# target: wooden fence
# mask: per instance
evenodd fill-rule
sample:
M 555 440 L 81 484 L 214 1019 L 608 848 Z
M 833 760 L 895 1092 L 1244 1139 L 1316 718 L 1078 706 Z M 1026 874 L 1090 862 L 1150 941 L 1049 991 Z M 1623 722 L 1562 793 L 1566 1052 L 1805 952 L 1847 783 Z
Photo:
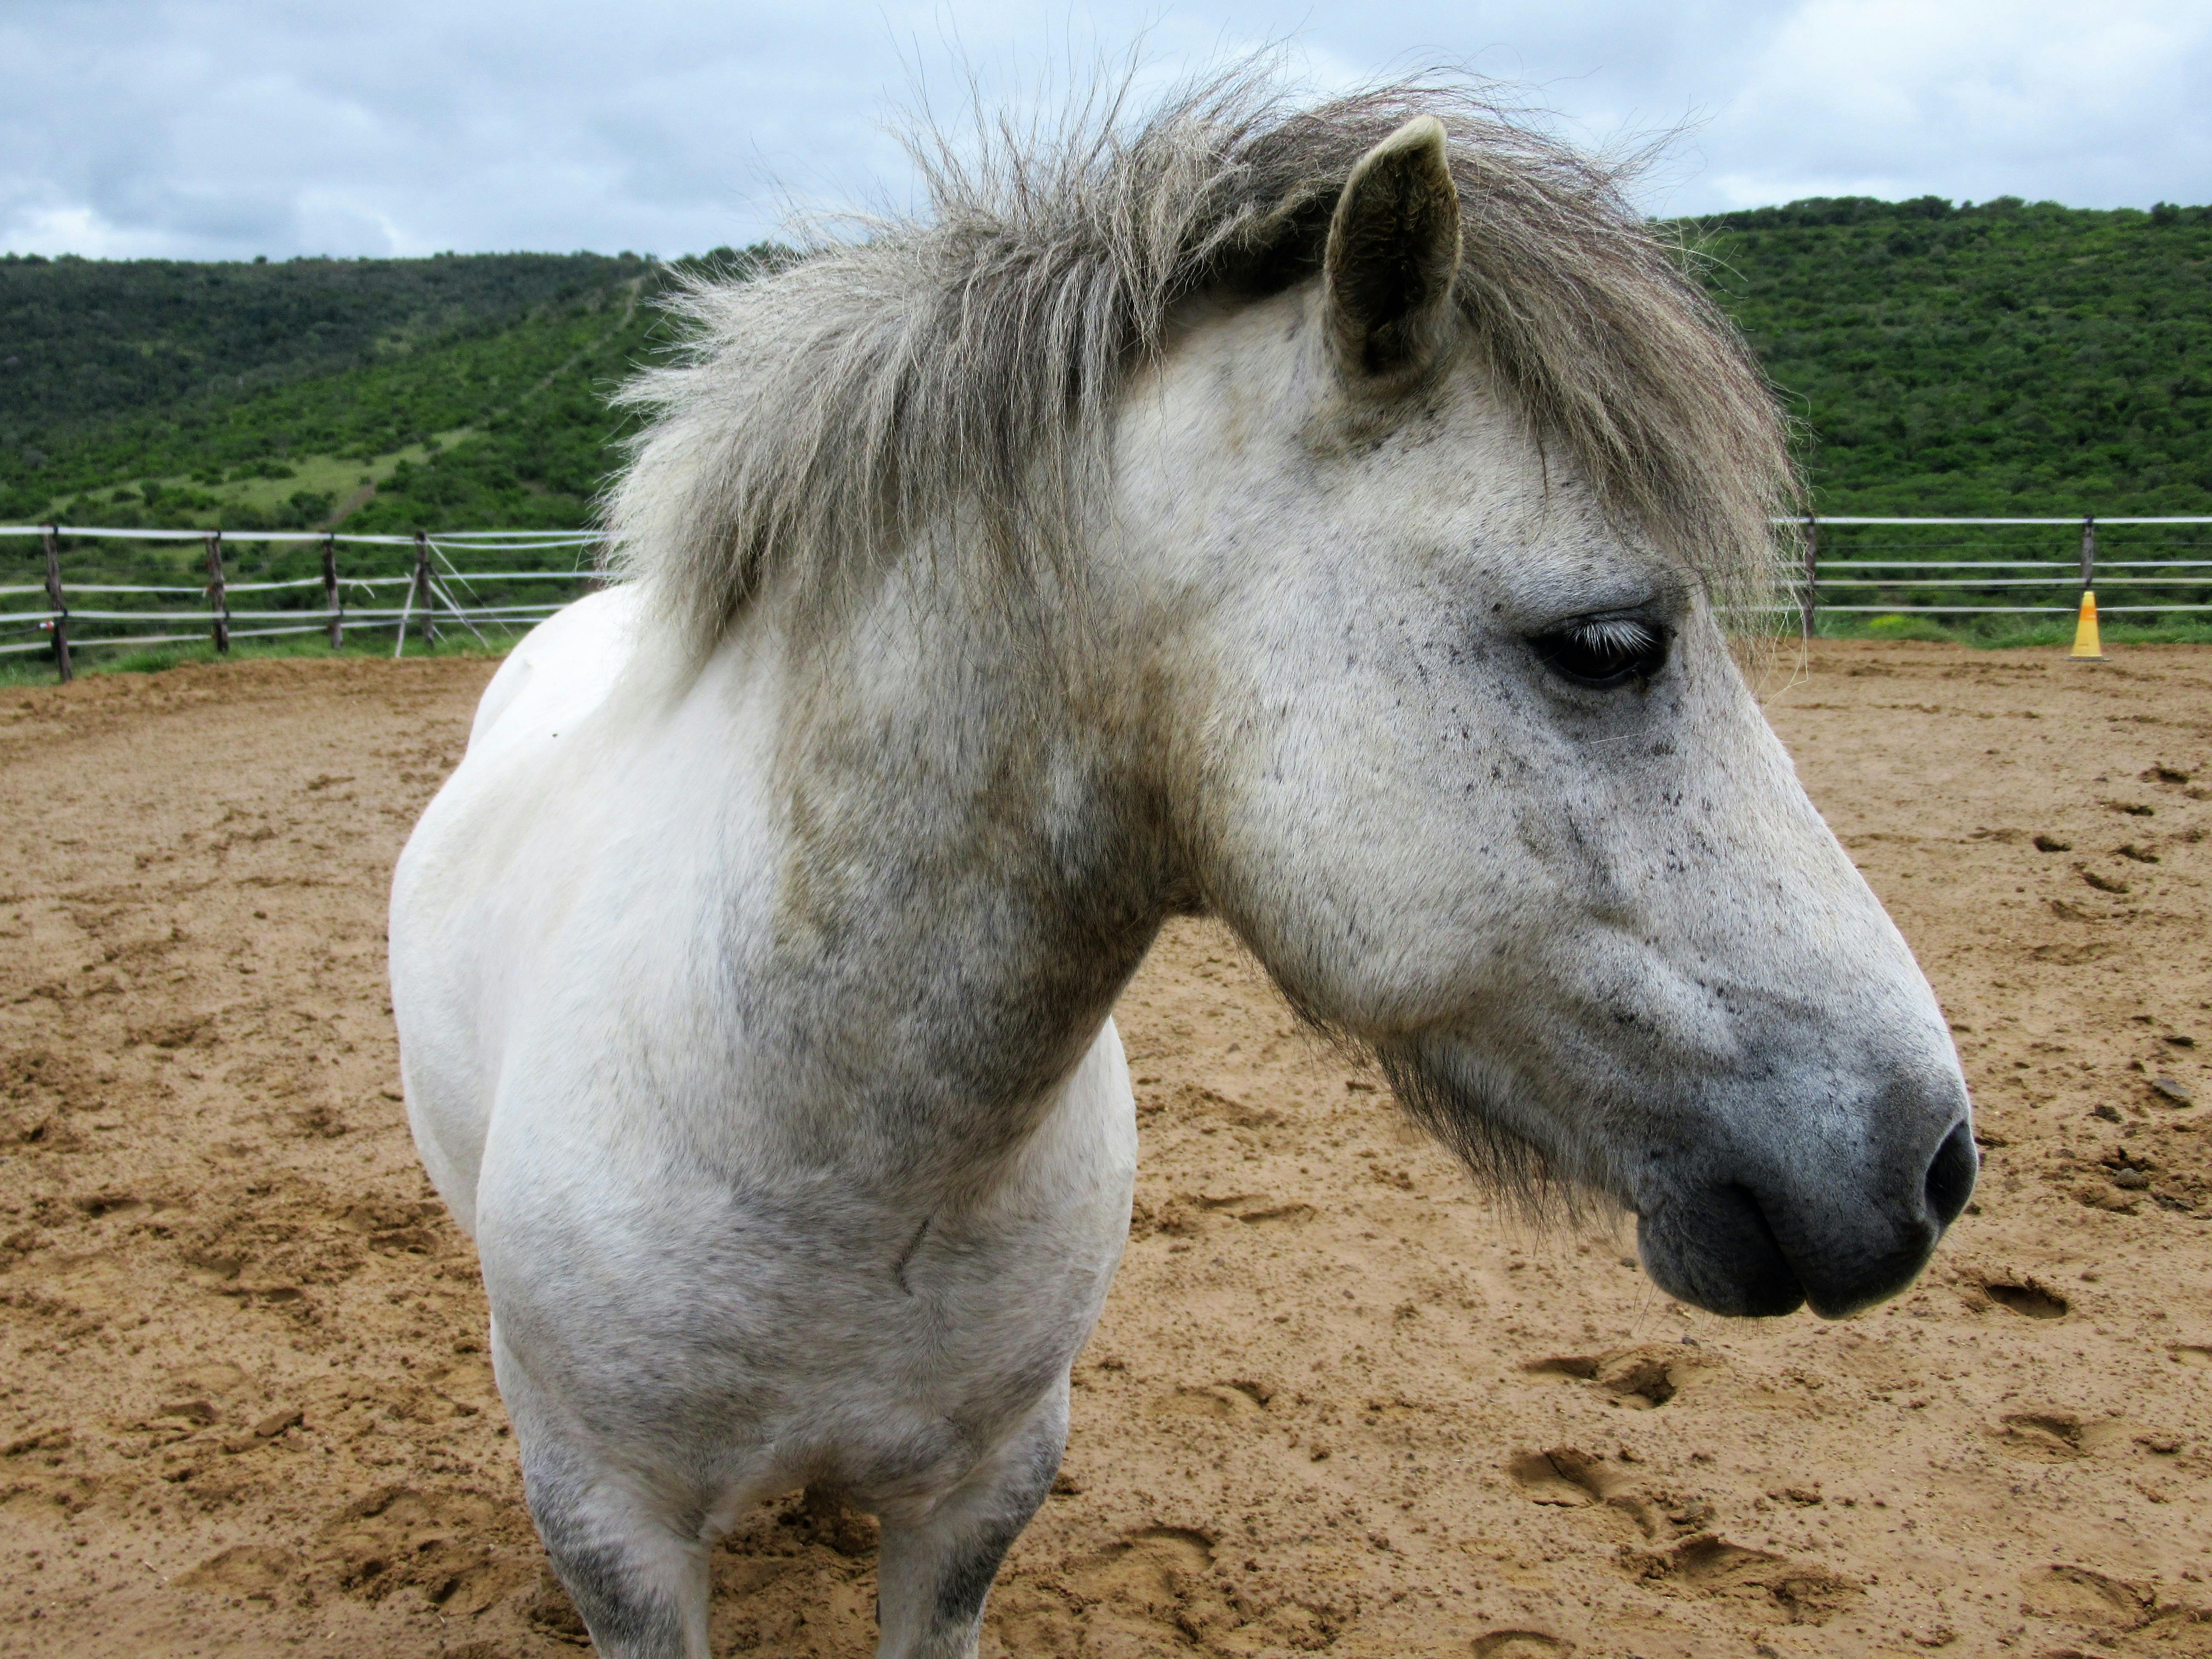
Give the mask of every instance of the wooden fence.
M 411 632 L 426 647 L 446 628 L 465 628 L 481 640 L 532 624 L 599 584 L 596 571 L 581 562 L 601 539 L 592 532 L 499 531 L 388 536 L 292 532 L 166 530 L 49 525 L 0 527 L 0 539 L 36 538 L 44 556 L 42 581 L 0 586 L 0 656 L 42 651 L 52 655 L 59 679 L 70 679 L 76 652 L 210 640 L 221 653 L 236 639 L 321 633 L 337 647 L 349 631 L 390 629 L 398 656 Z M 136 543 L 200 544 L 204 582 L 120 582 L 72 574 L 89 554 L 112 563 L 114 545 Z M 236 548 L 313 544 L 320 552 L 318 574 L 239 580 L 229 573 Z M 463 569 L 456 558 L 477 561 L 501 556 L 568 558 L 569 568 Z M 542 603 L 489 603 L 477 589 L 549 583 L 561 590 Z M 342 550 L 351 556 L 355 569 L 342 569 Z

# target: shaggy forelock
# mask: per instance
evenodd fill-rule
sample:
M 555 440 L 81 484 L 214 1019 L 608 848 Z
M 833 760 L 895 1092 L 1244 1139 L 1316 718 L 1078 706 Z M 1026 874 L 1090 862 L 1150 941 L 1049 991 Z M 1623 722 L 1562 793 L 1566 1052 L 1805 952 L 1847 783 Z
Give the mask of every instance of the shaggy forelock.
M 1097 496 L 1114 409 L 1132 374 L 1162 352 L 1177 307 L 1200 295 L 1273 292 L 1318 270 L 1330 214 L 1354 162 L 1410 118 L 1431 113 L 1444 124 L 1464 221 L 1464 251 L 1455 292 L 1477 349 L 1545 441 L 1570 453 L 1615 518 L 1686 563 L 1722 606 L 1758 603 L 1777 564 L 1771 518 L 1795 493 L 1783 420 L 1742 342 L 1622 193 L 1620 173 L 1508 115 L 1482 85 L 1443 78 L 1398 82 L 1301 108 L 1262 66 L 1248 65 L 1184 90 L 1138 121 L 1119 92 L 1086 100 L 1053 135 L 998 127 L 963 154 L 926 125 L 909 139 L 931 201 L 926 217 L 876 222 L 861 239 L 823 246 L 779 272 L 691 279 L 672 303 L 689 330 L 678 358 L 635 378 L 621 398 L 651 416 L 607 507 L 611 566 L 645 584 L 656 611 L 704 649 L 772 576 L 817 588 L 857 578 L 920 540 L 973 549 L 1004 574 L 1068 550 Z

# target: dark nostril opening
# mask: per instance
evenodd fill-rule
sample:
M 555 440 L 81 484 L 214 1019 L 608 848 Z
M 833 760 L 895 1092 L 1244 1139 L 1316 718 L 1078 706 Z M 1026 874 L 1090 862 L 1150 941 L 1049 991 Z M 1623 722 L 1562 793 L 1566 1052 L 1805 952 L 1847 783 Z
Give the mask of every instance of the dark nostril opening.
M 1978 1157 L 1969 1125 L 1962 1121 L 1951 1130 L 1936 1151 L 1927 1171 L 1924 1188 L 1927 1203 L 1940 1226 L 1948 1227 L 1963 1210 L 1972 1190 L 1978 1170 Z

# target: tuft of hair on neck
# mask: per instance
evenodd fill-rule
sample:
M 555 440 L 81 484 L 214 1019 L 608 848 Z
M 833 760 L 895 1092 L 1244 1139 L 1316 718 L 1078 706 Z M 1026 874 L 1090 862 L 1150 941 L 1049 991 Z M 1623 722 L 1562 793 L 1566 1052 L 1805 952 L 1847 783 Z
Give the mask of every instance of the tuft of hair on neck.
M 1057 126 L 983 121 L 968 146 L 922 121 L 905 134 L 929 204 L 921 216 L 876 218 L 781 270 L 685 278 L 669 302 L 684 337 L 668 362 L 635 375 L 617 399 L 647 418 L 604 505 L 610 573 L 642 584 L 651 611 L 703 653 L 771 580 L 823 598 L 864 581 L 920 544 L 986 562 L 971 577 L 1017 584 L 1073 558 L 1106 484 L 1108 438 L 1122 388 L 1164 349 L 1176 309 L 1197 296 L 1264 295 L 1318 274 L 1332 212 L 1361 156 L 1417 116 L 1443 124 L 1465 233 L 1453 295 L 1480 358 L 1545 441 L 1572 454 L 1612 515 L 1694 572 L 1717 610 L 1757 626 L 1784 581 L 1773 519 L 1799 501 L 1784 417 L 1741 337 L 1686 270 L 1684 250 L 1644 220 L 1623 193 L 1632 167 L 1580 153 L 1508 106 L 1495 83 L 1434 73 L 1303 104 L 1262 57 L 1187 83 L 1140 114 L 1128 76 L 1076 97 Z

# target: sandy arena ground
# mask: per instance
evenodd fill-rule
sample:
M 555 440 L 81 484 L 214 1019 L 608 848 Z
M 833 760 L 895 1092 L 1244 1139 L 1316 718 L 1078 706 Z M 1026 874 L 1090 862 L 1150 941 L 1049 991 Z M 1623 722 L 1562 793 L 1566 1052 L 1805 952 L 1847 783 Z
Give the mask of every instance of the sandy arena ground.
M 1441 1155 L 1400 1128 L 1386 1091 L 1300 1036 L 1252 963 L 1213 925 L 1174 927 L 1121 1003 L 1146 1143 L 1131 1247 L 1101 1330 L 1080 1362 L 1066 1475 L 1000 1582 L 984 1650 L 993 1656 L 1487 1656 L 2212 1655 L 2212 654 L 2129 649 L 2106 665 L 1921 646 L 1833 646 L 1769 702 L 1815 796 L 1912 941 L 1954 1020 L 1978 1105 L 1987 1163 L 1978 1200 L 1913 1293 L 1847 1322 L 1732 1323 L 1670 1305 L 1626 1262 L 1627 1237 L 1528 1237 L 1504 1224 Z M 483 664 L 246 665 L 4 694 L 0 708 L 0 1654 L 548 1656 L 574 1652 L 580 1626 L 540 1562 L 486 1361 L 473 1258 L 420 1176 L 403 1121 L 382 981 L 386 875 L 408 826 L 459 752 Z M 716 1554 L 715 1652 L 856 1656 L 872 1650 L 870 1524 L 791 1499 L 759 1511 Z

